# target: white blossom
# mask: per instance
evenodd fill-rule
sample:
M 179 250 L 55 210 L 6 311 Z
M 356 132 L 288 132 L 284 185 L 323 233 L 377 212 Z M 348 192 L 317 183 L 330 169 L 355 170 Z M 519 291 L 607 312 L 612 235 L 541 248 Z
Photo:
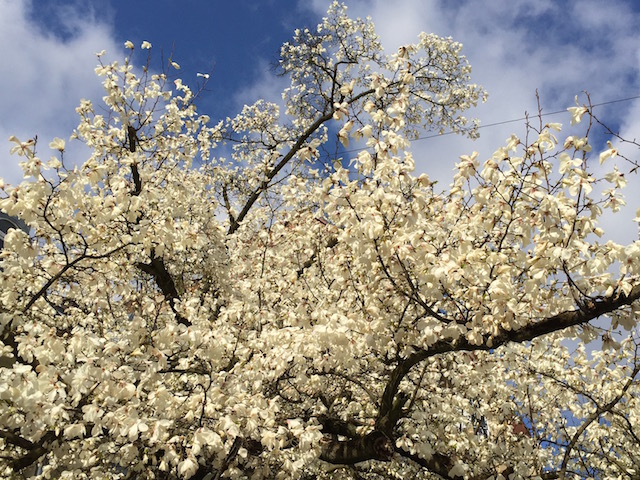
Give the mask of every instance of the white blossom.
M 571 119 L 571 126 L 581 122 L 583 115 L 588 112 L 588 107 L 579 105 L 578 98 L 576 95 L 575 99 L 576 107 L 570 107 L 567 109 L 570 113 L 572 118 Z
M 66 145 L 64 139 L 63 139 L 56 137 L 49 143 L 49 147 L 54 150 L 57 150 L 61 152 L 64 151 Z
M 0 258 L 0 470 L 3 476 L 30 475 L 40 465 L 46 478 L 186 478 L 218 475 L 223 478 L 331 478 L 356 472 L 360 478 L 627 478 L 637 466 L 640 356 L 640 242 L 618 243 L 603 237 L 625 201 L 637 208 L 636 197 L 622 195 L 639 164 L 624 138 L 598 155 L 602 161 L 617 155 L 618 166 L 597 165 L 586 126 L 559 142 L 556 123 L 509 138 L 488 159 L 475 152 L 459 156 L 451 185 L 443 187 L 415 168 L 420 159 L 410 144 L 424 129 L 476 134 L 476 123 L 462 114 L 486 95 L 472 80 L 460 43 L 427 33 L 387 57 L 370 20 L 348 18 L 346 7 L 334 2 L 317 29 L 300 29 L 281 50 L 280 73 L 290 81 L 280 106 L 260 99 L 226 120 L 197 113 L 198 96 L 181 80 L 135 68 L 129 58 L 97 67 L 105 89 L 104 106 L 80 101 L 79 124 L 71 137 L 87 145 L 87 160 L 76 168 L 63 164 L 64 141 L 56 137 L 49 145 L 59 158 L 38 159 L 35 140 L 10 139 L 26 179 L 15 187 L 0 181 L 0 209 L 27 225 L 7 232 Z M 344 158 L 323 157 L 338 141 L 347 146 L 351 139 L 362 142 Z M 578 104 L 571 111 L 573 124 L 592 113 Z

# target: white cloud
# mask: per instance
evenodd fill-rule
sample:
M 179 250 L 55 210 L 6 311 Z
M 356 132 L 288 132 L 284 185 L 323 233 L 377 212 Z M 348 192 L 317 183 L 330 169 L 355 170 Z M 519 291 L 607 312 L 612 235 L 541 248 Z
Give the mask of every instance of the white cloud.
M 617 98 L 623 90 L 630 91 L 629 77 L 639 73 L 631 52 L 639 39 L 635 27 L 640 19 L 629 7 L 629 2 L 602 2 L 579 0 L 564 2 L 521 0 L 495 0 L 491 2 L 459 2 L 404 0 L 390 2 L 383 0 L 346 0 L 352 16 L 371 17 L 387 51 L 393 51 L 401 44 L 415 40 L 420 30 L 451 37 L 464 45 L 463 51 L 473 67 L 472 79 L 489 91 L 489 101 L 472 113 L 486 124 L 522 117 L 525 111 L 537 113 L 535 93 L 539 89 L 545 112 L 570 106 L 575 95 L 588 89 L 595 103 Z M 482 130 L 482 139 L 472 145 L 486 157 L 515 129 L 523 130 L 517 125 L 508 125 L 499 131 L 495 128 Z M 456 153 L 466 153 L 467 144 L 456 137 L 446 137 L 442 143 L 457 144 L 452 148 Z M 322 15 L 330 2 L 317 0 L 312 3 L 317 14 Z M 465 151 L 455 147 L 464 144 Z
M 625 198 L 627 203 L 616 218 L 606 218 L 603 227 L 605 231 L 613 233 L 608 237 L 623 243 L 629 243 L 640 238 L 640 234 L 637 224 L 633 223 L 633 218 L 640 215 L 636 214 L 640 209 L 640 204 L 638 192 L 640 192 L 640 171 L 626 176 L 628 184 L 625 190 Z M 621 121 L 620 130 L 620 137 L 634 143 L 627 143 L 615 142 L 615 147 L 619 149 L 621 154 L 634 161 L 639 162 L 640 126 L 640 99 L 635 99 L 630 105 L 625 116 Z M 630 48 L 627 52 L 632 60 L 636 62 L 636 68 L 640 72 L 640 43 L 636 43 L 636 47 Z M 614 164 L 619 165 L 620 171 L 629 170 L 629 164 L 620 155 L 604 164 L 609 167 Z
M 274 66 L 265 61 L 261 61 L 256 64 L 256 70 L 258 73 L 256 81 L 250 85 L 233 92 L 233 98 L 236 109 L 236 113 L 240 111 L 244 105 L 250 105 L 260 99 L 263 99 L 278 104 L 283 114 L 284 110 L 284 103 L 282 99 L 282 93 L 289 85 L 289 78 L 285 76 L 279 76 L 274 73 Z
M 388 53 L 402 44 L 415 41 L 420 31 L 436 33 L 464 43 L 463 51 L 473 67 L 472 78 L 489 92 L 489 101 L 470 113 L 486 125 L 522 117 L 526 111 L 533 115 L 537 113 L 535 93 L 539 89 L 544 112 L 563 109 L 573 104 L 573 96 L 587 89 L 596 103 L 636 94 L 640 67 L 640 37 L 635 28 L 640 22 L 640 15 L 631 8 L 632 0 L 601 2 L 594 0 L 574 0 L 563 2 L 548 0 L 495 0 L 488 2 L 429 0 L 346 0 L 351 16 L 371 16 Z M 47 145 L 54 136 L 66 138 L 78 122 L 74 109 L 81 98 L 100 99 L 103 89 L 93 71 L 97 61 L 93 53 L 105 49 L 112 54 L 123 54 L 122 44 L 116 42 L 108 20 L 98 18 L 89 11 L 69 8 L 59 12 L 59 31 L 48 31 L 30 18 L 31 1 L 0 0 L 0 41 L 3 46 L 3 60 L 0 64 L 0 127 L 1 177 L 12 183 L 19 179 L 18 158 L 8 156 L 10 134 L 26 139 L 38 134 L 40 156 L 48 157 Z M 481 139 L 474 142 L 454 135 L 426 139 L 412 143 L 418 168 L 447 184 L 459 155 L 479 150 L 481 160 L 489 157 L 511 133 L 524 134 L 523 121 L 481 129 Z M 287 79 L 273 76 L 266 64 L 256 64 L 256 69 L 264 72 L 252 86 L 232 94 L 239 107 L 261 97 L 282 104 L 280 94 Z M 629 138 L 639 138 L 638 107 L 627 102 L 599 109 L 598 114 L 606 121 L 610 121 Z M 314 0 L 297 5 L 301 12 L 313 12 L 318 21 L 326 12 L 331 0 Z M 544 119 L 569 125 L 567 114 Z
M 487 125 L 523 117 L 526 112 L 534 118 L 537 114 L 536 89 L 539 93 L 544 114 L 572 106 L 574 96 L 587 90 L 595 104 L 637 94 L 638 79 L 640 75 L 640 35 L 637 31 L 640 15 L 631 8 L 631 0 L 600 2 L 593 0 L 573 0 L 565 2 L 554 2 L 550 0 L 494 0 L 490 2 L 431 0 L 346 0 L 350 15 L 362 17 L 370 16 L 387 51 L 392 52 L 403 43 L 415 41 L 419 32 L 424 31 L 450 37 L 463 44 L 463 52 L 473 67 L 472 80 L 483 86 L 489 93 L 489 101 L 468 113 Z M 487 158 L 512 134 L 525 135 L 524 121 L 481 129 L 481 139 L 472 141 L 453 135 L 414 141 L 412 147 L 418 168 L 447 185 L 459 156 L 477 150 L 482 160 Z M 608 124 L 624 126 L 623 133 L 629 138 L 640 138 L 638 104 L 633 108 L 629 102 L 598 108 L 597 113 Z M 637 238 L 637 229 L 625 217 L 625 227 L 613 226 L 612 238 L 621 239 Z M 569 128 L 569 117 L 567 113 L 544 118 L 543 122 L 560 122 Z M 312 4 L 316 14 L 322 16 L 326 11 L 330 1 L 315 0 Z M 637 200 L 628 197 L 629 209 L 635 211 Z
M 93 72 L 98 60 L 93 53 L 106 49 L 112 53 L 118 52 L 122 49 L 114 43 L 110 27 L 92 15 L 90 11 L 80 12 L 70 8 L 58 11 L 59 18 L 52 19 L 60 30 L 50 31 L 30 19 L 31 1 L 0 0 L 0 43 L 3 47 L 3 57 L 0 63 L 0 106 L 0 143 L 1 163 L 0 176 L 10 183 L 17 183 L 21 177 L 17 157 L 9 157 L 9 136 L 14 135 L 23 140 L 38 136 L 38 153 L 48 159 L 48 142 L 56 136 L 66 138 L 77 124 L 77 116 L 74 110 L 81 98 L 102 98 L 102 85 Z

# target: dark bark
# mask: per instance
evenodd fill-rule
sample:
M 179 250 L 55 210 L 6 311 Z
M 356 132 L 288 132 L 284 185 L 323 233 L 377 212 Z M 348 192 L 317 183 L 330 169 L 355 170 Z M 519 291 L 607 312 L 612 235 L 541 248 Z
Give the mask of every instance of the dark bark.
M 156 256 L 153 250 L 150 256 L 150 262 L 145 264 L 140 262 L 136 264 L 139 269 L 153 277 L 156 283 L 168 302 L 171 309 L 175 315 L 177 322 L 189 327 L 192 323 L 176 311 L 175 305 L 176 301 L 180 301 L 180 297 L 173 279 L 168 271 L 162 258 Z
M 232 234 L 237 230 L 244 219 L 262 193 L 268 189 L 270 183 L 276 176 L 294 157 L 300 150 L 308 139 L 326 122 L 332 119 L 335 110 L 331 107 L 325 114 L 320 117 L 302 133 L 296 142 L 287 153 L 272 169 L 266 176 L 266 178 L 253 192 L 249 197 L 241 211 L 235 219 L 230 219 L 230 225 L 227 233 Z M 351 104 L 374 92 L 373 88 L 360 93 L 349 100 L 348 103 Z M 327 106 L 332 105 L 332 101 Z
M 323 428 L 323 432 L 326 436 L 324 442 L 320 459 L 335 464 L 353 464 L 368 460 L 390 461 L 394 453 L 394 443 L 390 436 L 378 429 L 374 430 L 366 435 L 362 435 L 357 432 L 357 425 L 352 423 L 323 414 L 317 417 Z M 347 440 L 338 440 L 338 436 L 347 437 Z
M 318 421 L 323 427 L 323 433 L 333 435 L 339 435 L 352 438 L 358 436 L 357 430 L 357 426 L 351 423 L 341 420 L 329 417 L 328 415 L 322 414 L 317 417 Z
M 242 222 L 262 193 L 268 189 L 270 183 L 284 167 L 295 155 L 302 147 L 308 138 L 326 122 L 332 118 L 334 112 L 331 110 L 330 112 L 317 119 L 299 138 L 290 150 L 269 172 L 261 183 L 248 198 L 243 208 L 236 218 L 232 219 L 228 230 L 228 234 L 233 234 L 239 227 Z
M 394 451 L 394 442 L 389 437 L 379 430 L 375 430 L 364 436 L 360 436 L 347 440 L 337 440 L 335 437 L 327 442 L 323 448 L 320 459 L 333 464 L 353 464 L 368 460 L 390 461 L 393 457 Z
M 454 460 L 449 456 L 438 453 L 433 453 L 428 460 L 401 448 L 395 447 L 396 452 L 403 457 L 410 459 L 422 467 L 444 478 L 452 478 L 450 479 L 463 478 L 458 476 L 450 477 L 448 472 L 454 467 Z
M 134 189 L 131 193 L 133 196 L 137 196 L 141 193 L 142 189 L 142 184 L 137 165 L 133 164 L 131 167 L 133 182 L 134 180 Z
M 57 438 L 54 432 L 50 431 L 45 434 L 37 443 L 32 442 L 11 432 L 4 430 L 0 430 L 0 437 L 3 438 L 6 442 L 21 448 L 27 451 L 24 455 L 11 461 L 11 465 L 14 471 L 18 472 L 30 466 L 49 451 L 47 447 L 49 443 L 53 441 Z
M 389 449 L 415 461 L 431 471 L 446 478 L 455 461 L 447 455 L 435 453 L 427 460 L 394 447 L 392 433 L 402 415 L 407 398 L 404 393 L 398 391 L 401 381 L 415 365 L 432 356 L 455 351 L 487 351 L 512 342 L 520 343 L 532 340 L 541 336 L 571 327 L 585 324 L 598 317 L 630 304 L 640 298 L 640 285 L 633 288 L 628 295 L 622 294 L 589 302 L 577 310 L 566 311 L 539 321 L 517 330 L 501 330 L 498 335 L 485 337 L 483 345 L 474 345 L 463 339 L 439 341 L 427 348 L 416 348 L 415 353 L 400 361 L 391 373 L 382 397 L 381 406 L 376 422 L 376 430 L 365 436 L 353 436 L 354 428 L 345 422 L 319 417 L 326 433 L 333 434 L 333 438 L 323 449 L 321 459 L 334 464 L 352 464 L 367 460 L 390 460 Z M 335 435 L 352 437 L 346 440 L 337 440 Z M 546 472 L 545 478 L 555 478 Z
M 127 128 L 129 147 L 130 152 L 135 152 L 136 150 L 137 137 L 136 130 L 133 126 L 129 125 Z
M 609 297 L 592 301 L 578 309 L 564 312 L 530 324 L 517 330 L 501 330 L 498 335 L 493 336 L 485 335 L 484 342 L 479 345 L 474 345 L 464 338 L 454 340 L 441 340 L 425 349 L 417 347 L 415 352 L 399 362 L 390 375 L 382 397 L 381 406 L 377 420 L 377 425 L 389 418 L 394 408 L 394 403 L 401 381 L 414 366 L 426 359 L 441 354 L 456 351 L 487 351 L 512 342 L 521 343 L 532 340 L 541 336 L 575 326 L 583 325 L 601 316 L 612 312 L 624 306 L 629 305 L 640 298 L 640 285 L 636 285 L 627 296 L 622 293 Z M 388 431 L 395 425 L 387 425 L 384 431 Z
M 229 467 L 235 458 L 241 446 L 245 443 L 241 437 L 236 437 L 230 449 L 221 466 L 217 470 L 205 465 L 200 465 L 197 471 L 191 478 L 193 480 L 202 480 L 215 471 L 216 471 L 215 475 L 209 478 L 213 480 L 219 480 Z

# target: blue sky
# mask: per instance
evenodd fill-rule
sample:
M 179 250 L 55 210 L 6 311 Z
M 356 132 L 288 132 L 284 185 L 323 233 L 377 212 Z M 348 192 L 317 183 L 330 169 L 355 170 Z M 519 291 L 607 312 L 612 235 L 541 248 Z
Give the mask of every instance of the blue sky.
M 122 59 L 127 53 L 122 43 L 131 39 L 138 47 L 144 39 L 152 43 L 154 60 L 171 55 L 182 67 L 179 74 L 187 84 L 195 85 L 197 71 L 213 73 L 199 104 L 199 110 L 215 119 L 235 114 L 242 105 L 263 97 L 277 102 L 285 80 L 274 75 L 270 66 L 277 60 L 279 46 L 290 38 L 294 28 L 317 25 L 331 0 L 267 0 L 263 1 L 173 0 L 0 0 L 0 169 L 0 176 L 10 183 L 18 181 L 17 158 L 8 156 L 10 134 L 25 139 L 38 134 L 41 155 L 52 137 L 68 137 L 77 122 L 74 109 L 81 98 L 99 99 L 102 95 L 100 82 L 92 72 L 97 62 L 94 53 L 106 48 L 109 58 Z M 473 68 L 472 78 L 489 92 L 489 101 L 470 113 L 487 126 L 536 112 L 536 88 L 540 93 L 544 112 L 563 110 L 572 105 L 574 96 L 588 90 L 595 104 L 640 95 L 640 2 L 629 0 L 567 0 L 493 0 L 488 2 L 432 0 L 346 0 L 351 16 L 371 16 L 388 52 L 393 52 L 403 43 L 415 41 L 420 31 L 432 32 L 459 40 Z M 484 161 L 512 132 L 523 134 L 523 121 L 482 128 L 480 140 L 473 142 L 451 135 L 413 142 L 418 168 L 446 180 L 459 156 L 477 150 Z M 596 113 L 626 136 L 640 139 L 640 99 L 600 107 Z M 545 120 L 569 124 L 569 114 L 560 114 Z M 634 211 L 640 201 L 629 199 Z

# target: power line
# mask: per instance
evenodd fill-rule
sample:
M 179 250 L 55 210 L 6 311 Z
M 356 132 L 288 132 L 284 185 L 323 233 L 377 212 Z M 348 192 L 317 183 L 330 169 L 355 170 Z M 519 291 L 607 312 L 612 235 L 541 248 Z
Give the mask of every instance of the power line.
M 479 125 L 478 129 L 486 128 L 512 123 L 521 122 L 527 120 L 527 117 L 522 117 L 520 118 L 496 122 L 484 125 Z M 598 103 L 591 105 L 592 108 L 602 106 L 634 100 L 640 98 L 640 94 L 635 96 Z M 442 134 L 434 134 L 422 137 L 415 138 L 415 140 L 421 140 L 438 137 L 455 133 L 456 132 L 447 132 Z M 545 113 L 543 113 L 539 116 L 544 117 L 560 114 L 567 112 L 567 109 L 566 109 Z
M 478 129 L 488 128 L 512 123 L 521 122 L 527 120 L 527 117 L 522 117 L 520 118 L 506 120 L 478 126 Z M 592 108 L 618 103 L 626 102 L 637 99 L 640 99 L 640 95 L 612 100 L 591 105 Z M 417 137 L 413 141 L 425 140 L 455 134 L 451 131 L 442 133 L 428 135 Z M 540 117 L 545 117 L 568 112 L 567 109 L 563 109 L 541 114 Z M 366 148 L 353 149 L 340 151 L 340 154 L 358 152 L 363 150 Z

